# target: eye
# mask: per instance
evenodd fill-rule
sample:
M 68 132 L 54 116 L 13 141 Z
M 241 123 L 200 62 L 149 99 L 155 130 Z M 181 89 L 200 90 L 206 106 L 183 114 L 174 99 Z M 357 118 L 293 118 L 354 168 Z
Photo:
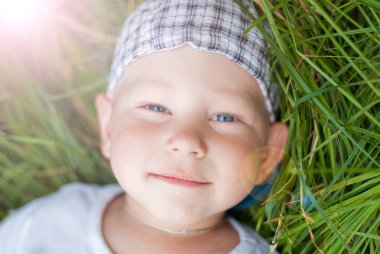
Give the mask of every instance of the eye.
M 169 111 L 164 107 L 160 105 L 154 104 L 148 104 L 150 105 L 145 105 L 144 108 L 146 108 L 146 109 L 162 113 L 165 113 Z
M 218 114 L 213 117 L 212 118 L 213 121 L 224 122 L 237 122 L 238 120 L 238 118 L 230 114 L 223 113 L 219 113 L 221 114 Z

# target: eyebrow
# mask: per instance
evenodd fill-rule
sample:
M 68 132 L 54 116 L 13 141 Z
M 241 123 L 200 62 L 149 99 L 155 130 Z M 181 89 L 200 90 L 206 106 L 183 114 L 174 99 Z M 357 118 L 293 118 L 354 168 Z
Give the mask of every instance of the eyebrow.
M 226 96 L 231 98 L 234 99 L 251 101 L 255 101 L 253 99 L 254 96 L 250 93 L 247 92 L 242 95 L 243 94 L 239 93 L 229 90 L 223 89 L 216 89 L 216 94 L 219 96 Z
M 240 105 L 251 107 L 256 111 L 255 106 L 257 106 L 255 98 L 255 95 L 247 91 L 247 92 L 242 95 L 243 94 L 227 89 L 215 89 L 215 93 L 218 99 L 219 98 L 225 98 L 226 96 L 234 101 L 239 102 Z M 134 91 L 137 88 L 139 88 L 150 85 L 154 83 L 155 87 L 164 88 L 169 88 L 173 86 L 171 82 L 168 82 L 164 80 L 158 79 L 148 79 L 140 80 L 138 79 L 133 81 L 130 85 L 130 91 Z
M 248 91 L 242 94 L 243 93 L 239 93 L 226 89 L 217 89 L 216 91 L 216 95 L 218 99 L 227 97 L 235 103 L 236 103 L 240 106 L 245 107 L 244 110 L 248 110 L 250 109 L 256 112 L 258 109 L 258 104 L 256 98 L 255 100 L 255 95 L 249 92 Z
M 149 85 L 153 83 L 156 85 L 154 86 L 165 87 L 170 87 L 172 86 L 170 82 L 166 82 L 165 80 L 155 79 L 147 79 L 143 80 L 135 80 L 129 85 L 133 88 L 132 89 L 137 86 L 144 86 Z

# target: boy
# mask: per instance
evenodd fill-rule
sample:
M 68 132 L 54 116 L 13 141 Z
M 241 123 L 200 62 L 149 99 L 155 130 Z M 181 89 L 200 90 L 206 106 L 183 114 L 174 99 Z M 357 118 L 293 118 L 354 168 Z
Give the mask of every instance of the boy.
M 269 91 L 268 67 L 265 44 L 258 30 L 253 29 L 247 37 L 241 34 L 250 24 L 251 20 L 243 14 L 238 5 L 231 1 L 192 1 L 188 0 L 166 1 L 146 1 L 126 21 L 118 43 L 111 72 L 107 94 L 98 94 L 96 101 L 100 129 L 102 154 L 110 160 L 111 167 L 119 185 L 95 186 L 72 184 L 49 196 L 35 201 L 13 214 L 0 228 L 0 253 L 236 253 L 269 253 L 269 245 L 257 234 L 231 217 L 226 216 L 226 212 L 245 198 L 255 185 L 262 183 L 270 176 L 282 158 L 282 152 L 287 136 L 287 126 L 275 122 L 275 108 L 273 92 Z M 250 3 L 245 3 L 255 13 Z

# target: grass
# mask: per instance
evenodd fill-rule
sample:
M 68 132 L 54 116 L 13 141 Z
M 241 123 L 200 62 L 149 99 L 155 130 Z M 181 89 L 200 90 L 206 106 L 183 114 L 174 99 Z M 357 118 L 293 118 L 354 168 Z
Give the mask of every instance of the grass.
M 380 183 L 380 127 L 380 63 L 380 7 L 373 1 L 270 1 L 262 0 L 255 3 L 260 6 L 262 19 L 269 23 L 271 34 L 265 32 L 266 38 L 272 50 L 273 76 L 282 89 L 286 98 L 282 104 L 283 121 L 289 124 L 291 138 L 288 143 L 289 160 L 284 167 L 272 191 L 272 195 L 262 207 L 252 207 L 250 211 L 258 231 L 267 233 L 283 253 L 378 253 L 380 249 L 380 191 L 378 187 Z M 255 22 L 264 30 L 262 23 Z
M 71 1 L 61 1 L 59 9 L 47 28 L 35 34 L 10 35 L 0 31 L 2 41 L 0 67 L 2 82 L 0 90 L 0 218 L 4 217 L 8 212 L 39 196 L 52 192 L 65 183 L 76 181 L 94 183 L 105 183 L 114 181 L 107 164 L 98 151 L 97 121 L 94 113 L 93 99 L 95 94 L 104 89 L 115 42 L 121 25 L 126 15 L 127 5 L 117 1 L 82 1 L 78 3 Z
M 287 158 L 267 201 L 262 205 L 250 207 L 244 215 L 254 228 L 274 244 L 281 253 L 380 253 L 380 155 L 380 67 L 380 5 L 375 1 L 342 1 L 313 0 L 303 1 L 259 0 L 255 1 L 261 10 L 261 18 L 251 24 L 263 28 L 262 20 L 268 21 L 271 33 L 264 33 L 271 48 L 272 76 L 279 85 L 284 95 L 281 103 L 282 121 L 288 124 L 290 138 L 287 144 Z M 60 13 L 49 24 L 49 29 L 33 35 L 15 37 L 4 35 L 0 29 L 1 46 L 0 73 L 2 78 L 0 86 L 0 219 L 13 210 L 33 199 L 51 192 L 68 182 L 108 183 L 114 181 L 106 161 L 99 155 L 97 129 L 93 101 L 94 95 L 104 89 L 115 42 L 120 27 L 129 10 L 133 9 L 135 2 L 130 1 L 130 6 L 120 1 L 82 1 L 62 0 Z

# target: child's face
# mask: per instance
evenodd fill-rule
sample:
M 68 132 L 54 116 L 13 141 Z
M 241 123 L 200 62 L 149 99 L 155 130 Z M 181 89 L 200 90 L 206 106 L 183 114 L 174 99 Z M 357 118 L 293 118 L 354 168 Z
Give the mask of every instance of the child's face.
M 110 159 L 111 166 L 115 176 L 128 195 L 128 205 L 142 214 L 149 214 L 160 220 L 189 225 L 221 214 L 242 200 L 253 187 L 253 183 L 262 181 L 269 172 L 260 173 L 260 166 L 264 159 L 259 159 L 248 168 L 241 165 L 254 150 L 267 144 L 269 129 L 268 117 L 263 99 L 255 79 L 233 61 L 222 55 L 198 51 L 187 45 L 176 49 L 158 52 L 141 57 L 129 65 L 115 92 L 114 98 L 110 102 L 105 95 L 98 96 L 97 101 L 98 112 L 101 124 L 103 154 Z M 242 186 L 241 175 L 247 175 L 242 171 L 248 171 L 253 180 L 250 186 Z

